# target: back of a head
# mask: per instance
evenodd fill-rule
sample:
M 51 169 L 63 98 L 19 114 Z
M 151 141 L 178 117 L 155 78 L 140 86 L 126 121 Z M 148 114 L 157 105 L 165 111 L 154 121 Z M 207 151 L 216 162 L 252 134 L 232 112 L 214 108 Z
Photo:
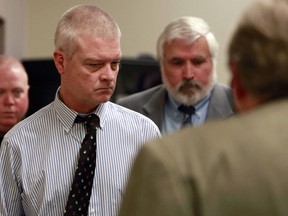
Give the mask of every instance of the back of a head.
M 121 34 L 120 30 L 115 20 L 108 14 L 100 8 L 94 5 L 77 5 L 66 11 L 62 16 L 58 24 L 55 34 L 54 41 L 55 45 L 55 49 L 61 50 L 67 53 L 71 56 L 75 48 L 75 39 L 80 35 L 89 35 L 97 37 L 103 39 L 109 39 L 120 38 Z
M 265 97 L 269 99 L 284 97 L 288 97 L 288 23 L 288 0 L 263 0 L 255 3 L 246 10 L 243 14 L 235 31 L 229 46 L 229 61 L 235 63 L 237 66 L 238 73 L 241 84 L 252 94 L 257 97 L 258 96 Z

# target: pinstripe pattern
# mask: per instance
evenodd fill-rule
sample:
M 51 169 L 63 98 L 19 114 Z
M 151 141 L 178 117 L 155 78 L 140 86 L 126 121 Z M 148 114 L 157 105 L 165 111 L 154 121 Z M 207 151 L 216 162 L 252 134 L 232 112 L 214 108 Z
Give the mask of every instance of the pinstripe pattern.
M 25 215 L 34 216 L 62 216 L 69 193 L 77 163 L 80 146 L 86 132 L 83 124 L 73 124 L 77 114 L 75 111 L 68 109 L 56 96 L 55 101 L 24 120 L 7 133 L 1 146 L 0 162 L 0 216 L 11 216 Z M 89 209 L 89 215 L 105 216 L 116 215 L 118 210 L 132 161 L 142 144 L 150 139 L 161 136 L 157 126 L 149 119 L 137 113 L 110 102 L 99 105 L 95 112 L 100 118 L 100 127 L 96 131 L 97 147 L 97 156 L 96 169 L 92 192 Z

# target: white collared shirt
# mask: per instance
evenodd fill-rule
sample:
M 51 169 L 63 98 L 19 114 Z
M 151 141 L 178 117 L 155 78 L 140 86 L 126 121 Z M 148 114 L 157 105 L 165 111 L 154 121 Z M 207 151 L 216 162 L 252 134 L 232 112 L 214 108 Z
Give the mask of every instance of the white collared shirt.
M 81 143 L 86 133 L 85 124 L 73 124 L 78 113 L 63 105 L 57 94 L 53 102 L 18 124 L 5 135 L 1 148 L 0 155 L 0 210 L 1 216 L 18 216 L 23 215 L 36 216 L 63 216 L 64 211 L 77 164 Z M 140 114 L 110 102 L 99 105 L 95 113 L 100 119 L 100 127 L 96 132 L 97 145 L 96 168 L 89 208 L 89 215 L 113 216 L 117 214 L 127 180 L 131 165 L 140 147 L 147 141 L 160 136 L 157 126 L 149 119 Z

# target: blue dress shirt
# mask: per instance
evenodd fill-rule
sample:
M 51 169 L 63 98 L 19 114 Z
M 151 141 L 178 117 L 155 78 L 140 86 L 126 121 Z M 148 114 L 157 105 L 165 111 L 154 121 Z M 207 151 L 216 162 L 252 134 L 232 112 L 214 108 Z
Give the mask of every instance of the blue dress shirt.
M 169 93 L 168 95 L 165 106 L 164 113 L 164 122 L 162 130 L 162 134 L 168 133 L 172 132 L 181 128 L 184 117 L 184 114 L 178 110 L 178 108 L 181 104 L 174 99 L 173 98 Z M 194 105 L 195 110 L 195 114 L 193 115 L 192 116 L 190 120 L 193 125 L 193 126 L 197 126 L 205 122 L 207 111 L 209 105 L 209 101 L 211 94 L 209 94 L 198 102 L 198 103 Z

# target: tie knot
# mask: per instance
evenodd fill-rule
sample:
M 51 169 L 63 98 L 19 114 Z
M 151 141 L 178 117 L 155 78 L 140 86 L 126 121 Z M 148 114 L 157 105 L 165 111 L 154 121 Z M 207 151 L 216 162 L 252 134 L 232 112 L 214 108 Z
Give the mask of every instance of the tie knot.
M 195 108 L 192 106 L 188 106 L 182 105 L 178 107 L 178 110 L 190 116 L 194 114 L 195 112 Z
M 85 123 L 85 124 L 87 128 L 87 130 L 96 129 L 96 127 L 99 127 L 100 120 L 98 116 L 95 114 L 88 114 L 90 115 L 83 116 L 77 115 L 76 119 L 75 120 L 76 123 Z

